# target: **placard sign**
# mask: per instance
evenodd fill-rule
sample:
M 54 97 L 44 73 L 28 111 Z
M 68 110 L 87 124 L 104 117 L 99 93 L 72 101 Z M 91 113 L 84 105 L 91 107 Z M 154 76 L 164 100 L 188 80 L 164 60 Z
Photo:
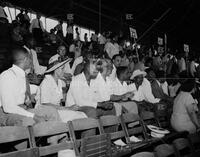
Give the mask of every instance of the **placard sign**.
M 187 52 L 188 54 L 189 50 L 189 45 L 185 44 L 184 45 L 184 52 Z
M 158 45 L 163 45 L 163 39 L 160 37 L 158 37 Z
M 129 28 L 130 30 L 130 37 L 133 38 L 137 39 L 138 38 L 137 35 L 136 29 L 135 29 L 131 27 Z
M 74 18 L 74 14 L 70 13 L 71 14 L 67 14 L 67 19 L 69 20 L 73 20 Z
M 133 20 L 133 14 L 126 14 L 126 20 Z

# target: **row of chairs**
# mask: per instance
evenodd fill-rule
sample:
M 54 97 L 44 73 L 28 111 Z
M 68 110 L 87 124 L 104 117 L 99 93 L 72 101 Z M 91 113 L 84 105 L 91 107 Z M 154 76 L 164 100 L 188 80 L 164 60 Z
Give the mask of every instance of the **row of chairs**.
M 71 149 L 75 150 L 76 156 L 89 156 L 93 157 L 98 156 L 121 156 L 130 154 L 135 153 L 141 149 L 143 149 L 160 142 L 164 142 L 170 139 L 170 138 L 174 140 L 175 136 L 168 136 L 163 139 L 158 139 L 150 137 L 147 130 L 145 121 L 155 116 L 148 116 L 146 117 L 128 113 L 118 117 L 116 116 L 104 116 L 97 120 L 97 119 L 88 118 L 69 121 L 68 124 L 57 122 L 50 122 L 40 123 L 33 126 L 27 127 L 13 127 L 9 126 L 0 128 L 0 144 L 9 143 L 16 141 L 21 142 L 25 140 L 28 140 L 30 148 L 28 149 L 2 154 L 0 154 L 0 157 L 7 157 L 18 156 L 22 157 L 29 156 L 37 157 L 40 156 L 44 156 L 56 153 L 61 150 Z M 69 134 L 70 139 L 69 140 L 52 145 L 41 145 L 39 141 L 44 141 L 39 139 L 45 139 L 52 136 L 62 135 L 64 134 Z M 96 129 L 97 135 L 89 137 L 82 138 L 77 136 L 82 130 Z M 119 149 L 119 148 L 112 145 L 112 141 L 123 138 L 127 145 Z M 143 140 L 139 142 L 135 142 L 131 141 L 132 135 L 137 136 L 141 136 Z M 107 132 L 107 128 L 114 126 L 115 129 L 112 131 Z
M 155 147 L 154 152 L 143 152 L 137 153 L 131 156 L 132 157 L 167 157 L 171 156 L 178 157 L 196 157 L 200 156 L 200 145 L 199 147 L 200 141 L 200 135 L 199 133 L 195 133 L 197 134 L 188 135 L 188 138 L 180 138 L 176 139 L 171 143 L 173 144 L 162 144 Z

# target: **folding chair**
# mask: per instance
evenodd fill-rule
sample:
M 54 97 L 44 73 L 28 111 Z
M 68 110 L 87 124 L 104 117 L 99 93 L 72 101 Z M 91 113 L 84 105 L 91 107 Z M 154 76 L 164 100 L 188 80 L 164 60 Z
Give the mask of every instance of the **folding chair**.
M 76 154 L 76 156 L 80 156 L 82 155 L 81 148 L 81 143 L 83 143 L 81 137 L 78 138 L 76 133 L 82 131 L 84 131 L 92 129 L 97 129 L 99 132 L 99 134 L 103 132 L 102 131 L 100 127 L 99 121 L 97 119 L 89 118 L 85 118 L 81 119 L 78 119 L 71 121 L 68 122 L 70 136 L 73 142 Z
M 15 144 L 19 144 L 23 142 L 27 142 L 27 139 L 30 146 L 30 148 L 16 151 L 2 154 L 0 154 L 0 157 L 29 157 L 27 156 L 35 157 L 39 157 L 39 153 L 38 148 L 33 148 L 33 144 L 31 142 L 31 137 L 29 133 L 29 129 L 26 127 L 10 126 L 6 126 L 4 127 L 0 127 L 0 144 L 6 144 L 4 143 Z M 2 149 L 2 146 L 1 147 Z
M 173 142 L 174 147 L 177 153 L 177 154 L 179 157 L 187 155 L 188 156 L 192 154 L 192 151 L 191 146 L 188 140 L 189 139 L 183 138 L 177 138 L 179 139 L 175 139 Z
M 146 111 L 140 113 L 140 117 L 143 121 L 145 124 L 149 124 L 161 127 L 159 122 L 157 118 L 156 117 L 154 112 Z
M 45 122 L 39 123 L 30 128 L 30 131 L 32 143 L 36 143 L 41 138 L 48 138 L 53 136 L 55 137 L 57 136 L 56 140 L 57 139 L 60 137 L 59 135 L 67 134 L 69 131 L 68 127 L 66 123 L 56 122 L 52 122 L 48 121 L 50 122 Z M 74 149 L 74 146 L 72 141 L 69 141 L 65 140 L 64 142 L 60 142 L 50 145 L 40 146 L 39 149 L 40 156 L 44 156 L 52 154 L 55 154 L 60 151 L 68 149 Z
M 141 148 L 147 147 L 149 144 L 149 140 L 148 140 L 146 132 L 146 128 L 144 126 L 143 122 L 139 116 L 139 115 L 131 113 L 129 113 L 121 115 L 122 126 L 126 136 L 126 140 L 129 145 L 131 145 L 132 150 L 135 150 Z M 131 141 L 131 136 L 142 136 L 143 140 L 138 142 L 135 142 Z M 135 126 L 131 127 L 129 127 L 130 122 L 135 124 Z
M 173 146 L 173 145 L 166 144 L 163 144 L 159 145 L 154 149 L 156 157 L 177 157 L 176 151 L 175 150 Z
M 191 145 L 192 151 L 193 152 L 199 152 L 200 155 L 200 132 L 198 132 L 193 134 L 188 134 L 188 139 Z
M 132 157 L 154 157 L 154 153 L 150 152 L 139 152 L 141 153 L 137 153 L 131 156 Z
M 100 134 L 102 135 L 97 135 L 88 137 L 84 137 L 81 141 L 81 157 L 110 157 L 111 155 L 111 143 L 110 134 Z
M 171 117 L 169 113 L 169 109 L 168 109 L 166 104 L 157 103 L 156 105 L 155 103 L 154 110 L 155 116 L 158 122 L 160 127 L 169 129 L 170 125 L 170 117 Z
M 104 134 L 106 131 L 105 129 L 109 127 L 113 127 L 116 129 L 111 131 L 113 132 L 109 132 L 109 133 L 111 137 L 111 141 L 114 141 L 124 138 L 126 139 L 126 134 L 124 130 L 123 129 L 123 128 L 120 117 L 111 115 L 106 115 L 108 116 L 104 116 L 100 117 L 100 124 L 101 128 L 103 131 Z M 112 155 L 115 156 L 121 156 L 129 154 L 131 152 L 131 148 L 130 145 L 122 146 L 124 147 L 116 146 L 114 143 L 112 146 Z

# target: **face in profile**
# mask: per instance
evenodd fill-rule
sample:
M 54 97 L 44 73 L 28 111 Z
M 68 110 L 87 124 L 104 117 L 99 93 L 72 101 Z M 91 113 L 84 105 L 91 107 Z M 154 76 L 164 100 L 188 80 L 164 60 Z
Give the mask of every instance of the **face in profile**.
M 121 63 L 122 59 L 120 56 L 117 56 L 113 61 L 114 65 L 117 67 L 119 67 Z
M 113 68 L 113 64 L 112 64 L 111 60 L 107 60 L 108 64 L 107 65 L 107 76 L 109 76 L 112 72 Z
M 31 57 L 28 53 L 25 57 L 24 61 L 25 69 L 28 70 L 33 69 L 33 62 Z
M 88 62 L 90 62 L 89 65 L 88 69 L 89 68 L 88 70 L 91 78 L 94 79 L 96 78 L 98 74 L 97 65 L 97 60 L 96 59 L 92 59 Z
M 37 19 L 40 19 L 41 17 L 41 15 L 37 14 Z
M 142 85 L 144 77 L 143 75 L 139 75 L 135 77 L 135 83 L 140 86 L 141 85 Z
M 66 48 L 63 46 L 59 46 L 57 52 L 58 50 L 58 54 L 63 57 L 64 55 L 65 57 L 66 52 Z
M 156 76 L 154 70 L 153 72 L 152 70 L 148 72 L 146 78 L 147 76 L 147 78 L 151 83 L 154 79 L 155 81 Z

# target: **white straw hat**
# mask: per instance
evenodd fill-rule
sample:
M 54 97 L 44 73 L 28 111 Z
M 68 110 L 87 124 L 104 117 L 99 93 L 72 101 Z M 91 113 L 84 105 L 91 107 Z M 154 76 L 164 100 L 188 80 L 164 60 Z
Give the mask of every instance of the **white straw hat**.
M 72 59 L 67 59 L 67 60 L 60 62 L 58 60 L 53 62 L 50 64 L 49 65 L 46 71 L 45 70 L 45 74 L 48 73 L 49 73 L 57 69 L 65 64 L 71 60 Z
M 147 73 L 144 71 L 142 71 L 138 69 L 139 70 L 135 70 L 130 78 L 130 79 L 134 79 L 136 76 L 143 75 L 145 77 Z

